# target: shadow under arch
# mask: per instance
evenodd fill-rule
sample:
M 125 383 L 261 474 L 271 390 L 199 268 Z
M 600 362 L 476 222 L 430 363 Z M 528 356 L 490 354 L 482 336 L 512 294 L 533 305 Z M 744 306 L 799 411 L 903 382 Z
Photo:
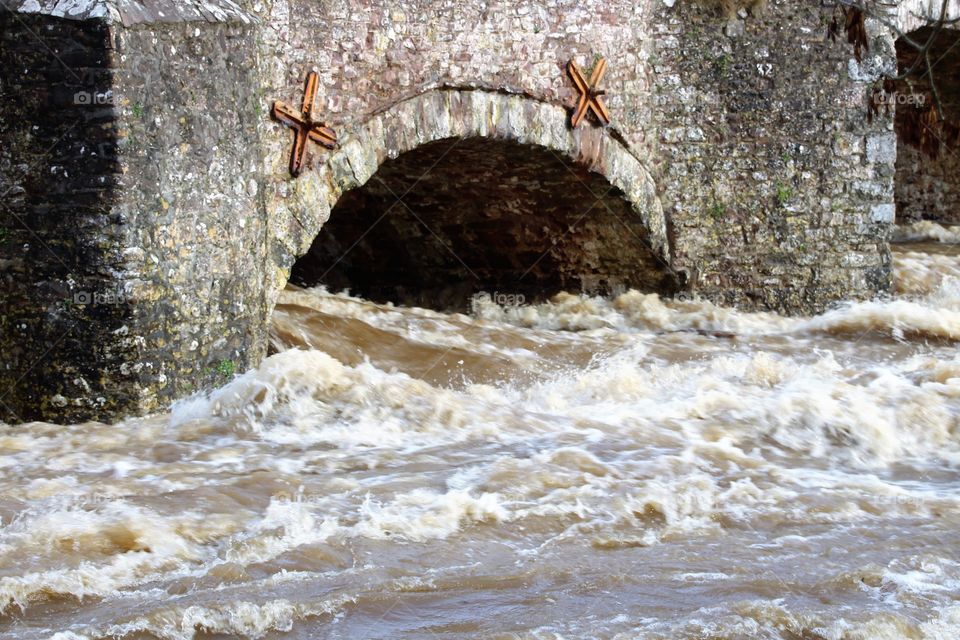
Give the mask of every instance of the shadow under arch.
M 946 27 L 938 31 L 928 25 L 905 34 L 895 42 L 899 73 L 913 72 L 897 83 L 895 95 L 883 94 L 893 105 L 895 112 L 896 151 L 895 182 L 896 222 L 901 223 L 929 220 L 950 224 L 960 224 L 960 29 Z M 918 51 L 906 39 L 919 43 L 930 43 L 929 58 L 933 67 L 933 75 L 942 115 L 941 121 L 927 68 Z
M 571 132 L 564 108 L 520 96 L 476 90 L 440 89 L 408 99 L 377 115 L 348 138 L 308 180 L 295 183 L 299 191 L 323 194 L 319 216 L 303 209 L 298 213 L 297 263 L 291 265 L 290 281 L 302 285 L 322 284 L 376 300 L 448 309 L 466 308 L 472 295 L 482 291 L 534 301 L 561 291 L 612 293 L 628 288 L 672 294 L 683 284 L 670 266 L 666 224 L 650 173 L 619 139 L 608 130 L 586 127 Z

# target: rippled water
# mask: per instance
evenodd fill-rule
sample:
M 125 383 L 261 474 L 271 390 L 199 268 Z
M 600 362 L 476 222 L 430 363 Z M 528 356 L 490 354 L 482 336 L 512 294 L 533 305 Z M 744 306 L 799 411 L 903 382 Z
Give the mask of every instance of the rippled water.
M 849 304 L 812 319 L 744 313 L 698 301 L 671 302 L 633 292 L 611 299 L 562 295 L 546 305 L 504 308 L 479 301 L 471 316 L 386 306 L 318 290 L 287 290 L 275 314 L 273 357 L 211 394 L 182 401 L 170 413 L 116 424 L 0 426 L 0 633 L 12 637 L 538 638 L 953 639 L 960 637 L 960 271 L 960 257 L 946 245 L 917 245 L 928 252 L 896 253 L 898 296 L 891 301 Z

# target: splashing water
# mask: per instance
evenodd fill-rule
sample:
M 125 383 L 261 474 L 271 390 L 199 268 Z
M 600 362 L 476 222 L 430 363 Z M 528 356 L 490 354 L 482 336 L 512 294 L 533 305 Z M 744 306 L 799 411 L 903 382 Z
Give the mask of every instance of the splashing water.
M 612 299 L 565 295 L 535 306 L 503 307 L 479 299 L 470 316 L 380 305 L 318 289 L 285 291 L 274 316 L 273 357 L 223 387 L 178 403 L 171 413 L 116 423 L 0 425 L 0 634 L 25 638 L 253 637 L 258 638 L 711 638 L 948 639 L 960 634 L 960 257 L 902 251 L 895 256 L 897 297 L 888 301 L 847 304 L 815 318 L 788 318 L 630 292 Z
M 960 226 L 945 226 L 932 221 L 925 220 L 897 227 L 894 234 L 895 242 L 919 242 L 923 241 L 954 244 L 960 243 Z

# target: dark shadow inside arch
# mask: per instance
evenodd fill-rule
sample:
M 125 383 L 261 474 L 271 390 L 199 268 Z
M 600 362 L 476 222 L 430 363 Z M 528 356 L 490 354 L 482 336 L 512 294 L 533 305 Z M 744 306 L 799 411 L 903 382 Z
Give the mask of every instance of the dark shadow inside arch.
M 290 281 L 301 286 L 325 285 L 332 291 L 349 289 L 352 294 L 376 301 L 457 310 L 468 308 L 472 296 L 484 292 L 509 300 L 539 301 L 561 291 L 609 294 L 632 288 L 650 292 L 673 293 L 679 285 L 664 262 L 650 248 L 649 232 L 622 193 L 602 177 L 542 147 L 484 138 L 469 138 L 434 141 L 383 163 L 366 185 L 343 194 L 309 250 L 293 267 Z
M 895 104 L 895 129 L 897 136 L 897 153 L 895 183 L 896 215 L 898 223 L 930 220 L 950 224 L 960 224 L 960 30 L 945 28 L 936 34 L 931 26 L 907 34 L 896 42 L 898 64 L 901 74 L 915 67 L 915 72 L 896 84 L 896 96 L 888 98 Z M 939 117 L 933 95 L 933 86 L 923 60 L 914 67 L 920 53 L 907 42 L 907 38 L 917 43 L 925 43 L 933 37 L 929 58 L 933 64 L 933 78 L 940 100 L 943 118 Z

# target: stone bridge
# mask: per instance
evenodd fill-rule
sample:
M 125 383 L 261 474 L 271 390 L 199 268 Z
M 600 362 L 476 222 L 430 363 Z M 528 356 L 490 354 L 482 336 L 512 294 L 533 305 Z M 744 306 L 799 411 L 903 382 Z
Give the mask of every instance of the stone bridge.
M 889 231 L 894 218 L 896 141 L 891 112 L 866 119 L 866 97 L 881 71 L 897 66 L 893 31 L 872 20 L 870 53 L 858 64 L 847 42 L 827 39 L 831 3 L 771 0 L 764 10 L 723 17 L 705 0 L 574 0 L 461 2 L 457 0 L 250 0 L 1 0 L 0 193 L 4 193 L 0 233 L 3 316 L 0 320 L 0 418 L 76 420 L 149 412 L 258 363 L 267 352 L 269 319 L 277 296 L 288 281 L 342 287 L 372 298 L 460 308 L 478 291 L 544 296 L 562 290 L 611 294 L 629 287 L 661 293 L 699 295 L 720 303 L 795 313 L 819 311 L 835 301 L 878 295 L 890 289 Z M 339 136 L 332 152 L 310 142 L 299 178 L 287 171 L 293 134 L 269 116 L 274 100 L 299 106 L 310 70 L 320 77 L 314 110 Z M 577 94 L 564 68 L 570 58 L 589 69 L 601 56 L 610 64 L 601 84 L 613 123 L 568 125 Z M 888 2 L 891 20 L 914 30 L 906 3 Z

